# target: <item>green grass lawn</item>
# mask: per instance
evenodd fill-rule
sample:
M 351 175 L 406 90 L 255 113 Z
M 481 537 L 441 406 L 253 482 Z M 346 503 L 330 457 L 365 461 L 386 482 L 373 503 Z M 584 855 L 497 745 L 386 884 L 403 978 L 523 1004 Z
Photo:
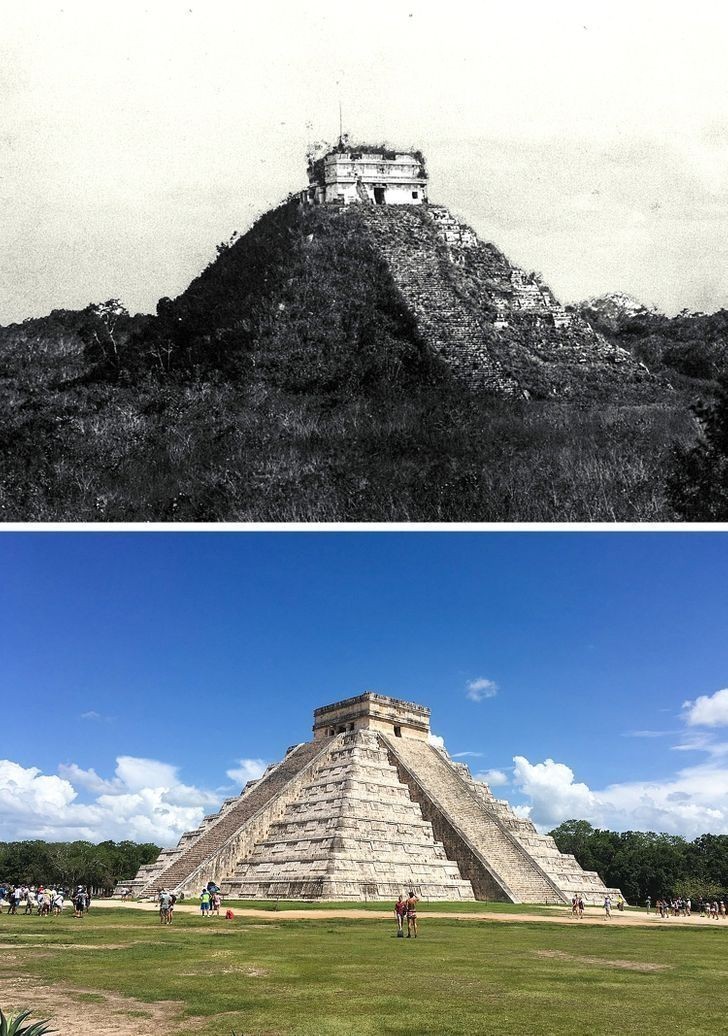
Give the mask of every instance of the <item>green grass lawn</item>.
M 368 1036 L 372 1034 L 454 1036 L 598 1036 L 610 1034 L 705 1036 L 725 1031 L 728 1006 L 728 927 L 696 929 L 574 927 L 535 922 L 495 923 L 423 917 L 418 940 L 397 940 L 393 923 L 378 920 L 316 919 L 281 921 L 267 913 L 259 918 L 210 919 L 179 913 L 172 928 L 161 928 L 154 913 L 129 908 L 94 910 L 82 921 L 1 915 L 0 942 L 11 949 L 0 953 L 0 973 L 32 977 L 61 991 L 112 992 L 147 1001 L 179 1001 L 182 1015 L 171 1012 L 169 1032 L 193 1032 L 202 1036 Z

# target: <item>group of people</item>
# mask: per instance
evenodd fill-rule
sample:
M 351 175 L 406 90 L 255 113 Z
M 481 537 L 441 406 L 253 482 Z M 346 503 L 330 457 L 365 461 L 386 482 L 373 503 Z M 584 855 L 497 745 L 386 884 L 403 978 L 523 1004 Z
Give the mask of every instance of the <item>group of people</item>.
M 72 894 L 66 889 L 49 886 L 20 884 L 7 887 L 0 886 L 0 905 L 7 903 L 7 913 L 15 916 L 24 905 L 23 915 L 34 914 L 41 916 L 60 916 L 67 901 L 72 902 L 74 909 L 74 918 L 83 917 L 90 907 L 91 898 L 85 886 L 79 885 Z
M 158 895 L 158 900 L 160 920 L 161 924 L 171 925 L 173 920 L 173 913 L 175 904 L 177 900 L 177 896 L 168 890 L 162 888 Z
M 399 896 L 394 908 L 397 922 L 397 937 L 404 937 L 404 925 L 405 919 L 407 926 L 407 939 L 413 936 L 417 939 L 417 908 L 418 898 L 413 891 L 409 891 L 409 896 L 405 899 L 404 895 Z
M 582 919 L 584 915 L 585 905 L 583 895 L 580 893 L 573 895 L 571 900 L 572 916 Z M 606 918 L 611 918 L 614 903 L 610 894 L 608 894 L 604 897 L 603 906 Z M 624 909 L 625 901 L 621 895 L 616 896 L 616 907 L 621 913 Z
M 201 891 L 199 897 L 201 916 L 206 917 L 214 914 L 219 916 L 222 899 L 219 887 L 213 882 L 209 882 Z M 167 889 L 161 889 L 158 894 L 157 899 L 161 924 L 171 925 L 173 921 L 173 914 L 175 905 L 178 900 L 178 895 Z M 232 917 L 232 912 L 228 911 L 226 915 Z
M 724 900 L 705 900 L 700 898 L 695 906 L 689 897 L 667 898 L 663 897 L 657 899 L 655 903 L 655 910 L 663 920 L 672 917 L 691 917 L 694 910 L 698 912 L 700 917 L 706 917 L 713 920 L 720 920 L 728 916 L 728 907 Z M 651 898 L 647 897 L 646 903 L 648 915 L 651 911 Z
M 219 887 L 212 881 L 206 887 L 202 889 L 199 897 L 200 901 L 200 908 L 202 917 L 214 915 L 219 916 L 222 899 Z

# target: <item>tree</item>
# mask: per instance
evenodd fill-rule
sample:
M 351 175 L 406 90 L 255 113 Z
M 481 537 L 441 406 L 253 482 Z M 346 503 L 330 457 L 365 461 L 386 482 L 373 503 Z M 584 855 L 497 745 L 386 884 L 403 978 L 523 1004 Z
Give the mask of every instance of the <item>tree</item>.
M 121 352 L 125 337 L 124 332 L 129 320 L 129 313 L 118 299 L 110 299 L 103 303 L 92 303 L 82 312 L 83 319 L 78 332 L 85 346 L 84 353 L 87 359 L 94 364 L 117 371 L 121 368 Z

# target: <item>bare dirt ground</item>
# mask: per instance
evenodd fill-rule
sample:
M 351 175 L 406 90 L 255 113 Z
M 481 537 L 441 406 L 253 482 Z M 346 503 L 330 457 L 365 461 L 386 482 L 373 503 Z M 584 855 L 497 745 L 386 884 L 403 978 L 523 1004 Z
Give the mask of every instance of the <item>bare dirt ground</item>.
M 552 914 L 504 913 L 486 910 L 475 912 L 448 912 L 429 909 L 420 913 L 418 920 L 423 924 L 430 918 L 438 918 L 477 921 L 493 921 L 507 923 L 531 922 L 576 925 L 585 923 L 614 926 L 703 926 L 712 925 L 728 929 L 728 920 L 715 921 L 697 916 L 661 918 L 653 911 L 649 914 L 630 911 L 621 912 L 613 910 L 610 920 L 605 918 L 603 909 L 595 907 L 587 907 L 582 921 L 557 907 Z M 355 908 L 303 910 L 285 908 L 274 911 L 235 907 L 234 912 L 236 917 L 240 916 L 283 921 L 287 920 L 350 919 L 391 920 L 394 915 L 392 909 L 364 910 Z M 156 905 L 151 902 L 122 903 L 118 900 L 96 900 L 93 907 L 118 907 L 156 911 Z M 199 906 L 193 903 L 178 903 L 175 907 L 175 912 L 200 914 Z M 206 923 L 225 920 L 221 913 L 220 918 L 212 917 Z
M 0 998 L 6 1011 L 12 1014 L 33 1003 L 33 1013 L 28 1023 L 51 1017 L 54 1032 L 62 1036 L 156 1036 L 177 1033 L 180 1004 L 167 1001 L 148 1003 L 110 993 L 70 988 L 58 989 L 21 976 L 0 975 Z M 4 956 L 4 962 L 13 963 Z

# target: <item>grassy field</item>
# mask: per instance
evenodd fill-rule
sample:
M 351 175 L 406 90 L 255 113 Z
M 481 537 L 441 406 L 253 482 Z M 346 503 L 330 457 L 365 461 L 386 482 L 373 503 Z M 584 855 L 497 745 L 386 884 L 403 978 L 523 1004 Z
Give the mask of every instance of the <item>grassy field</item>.
M 196 915 L 179 913 L 172 928 L 161 928 L 154 913 L 128 908 L 93 910 L 85 920 L 0 917 L 0 1006 L 7 1010 L 26 1006 L 51 1015 L 53 1004 L 70 1006 L 79 1022 L 60 1029 L 62 1033 L 197 1034 L 201 1036 L 366 1036 L 370 1034 L 534 1036 L 597 1036 L 618 1030 L 624 1034 L 711 1034 L 726 1030 L 728 933 L 725 929 L 600 928 L 586 924 L 575 927 L 534 922 L 492 923 L 423 917 L 420 939 L 397 940 L 393 924 L 377 920 L 315 919 L 281 922 L 272 917 L 200 920 Z M 114 1014 L 116 1028 L 103 1028 L 93 1020 Z M 153 1020 L 144 1008 L 155 1004 Z

